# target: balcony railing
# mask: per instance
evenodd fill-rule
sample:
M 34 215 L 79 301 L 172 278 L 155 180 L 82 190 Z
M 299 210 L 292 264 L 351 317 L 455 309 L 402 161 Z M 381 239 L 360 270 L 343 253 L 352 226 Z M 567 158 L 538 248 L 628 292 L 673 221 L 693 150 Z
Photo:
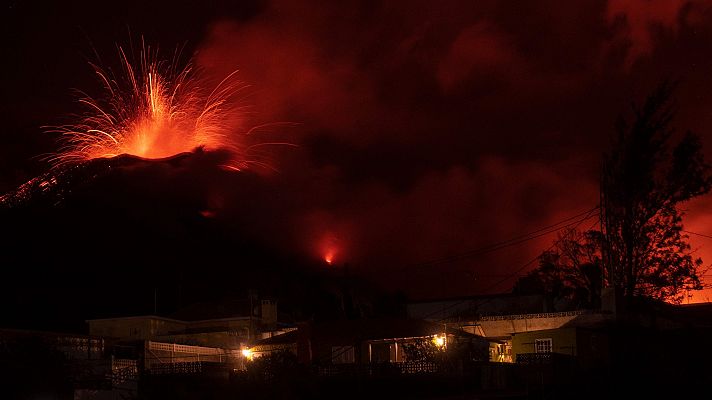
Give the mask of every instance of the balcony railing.
M 572 316 L 577 316 L 591 313 L 591 310 L 579 310 L 575 311 L 560 312 L 546 313 L 524 314 L 502 315 L 497 315 L 483 316 L 478 319 L 481 321 L 493 321 L 510 320 L 527 319 L 548 318 L 552 318 Z

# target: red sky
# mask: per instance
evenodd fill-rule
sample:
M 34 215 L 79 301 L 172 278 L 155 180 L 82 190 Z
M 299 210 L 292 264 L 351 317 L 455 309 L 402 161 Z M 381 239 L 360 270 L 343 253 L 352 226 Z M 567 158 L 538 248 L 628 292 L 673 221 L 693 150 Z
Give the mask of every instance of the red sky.
M 125 25 L 170 49 L 185 39 L 196 53 L 196 63 L 216 78 L 238 69 L 239 78 L 250 85 L 243 99 L 258 122 L 291 122 L 291 126 L 275 125 L 258 133 L 267 141 L 287 141 L 299 147 L 277 148 L 269 155 L 278 172 L 264 177 L 275 197 L 251 210 L 262 215 L 258 232 L 279 245 L 321 257 L 331 251 L 335 264 L 346 263 L 422 294 L 465 294 L 509 290 L 512 280 L 492 288 L 492 284 L 511 274 L 549 245 L 555 234 L 496 252 L 430 268 L 409 268 L 426 261 L 451 256 L 525 233 L 585 211 L 597 203 L 598 162 L 614 131 L 615 120 L 666 78 L 679 79 L 676 126 L 681 132 L 689 129 L 702 136 L 708 155 L 712 150 L 712 1 L 605 0 L 572 2 L 554 1 L 477 1 L 332 2 L 294 1 L 251 2 L 243 6 L 219 2 L 200 10 L 179 1 L 168 11 L 158 5 L 129 4 L 117 14 L 86 4 L 58 11 L 69 19 L 60 24 L 18 4 L 11 39 L 16 41 L 10 50 L 26 67 L 7 66 L 2 79 L 10 89 L 3 97 L 14 133 L 4 133 L 0 148 L 1 189 L 8 189 L 43 167 L 35 161 L 23 161 L 52 146 L 32 128 L 52 121 L 70 98 L 61 91 L 84 84 L 89 71 L 77 72 L 84 61 L 65 61 L 66 54 L 85 47 L 87 38 L 108 53 Z M 706 197 L 691 205 L 685 228 L 712 236 L 712 201 Z M 243 212 L 230 207 L 231 189 L 219 188 L 208 195 L 218 214 L 232 215 Z M 693 236 L 691 242 L 707 263 L 712 263 L 712 240 Z M 694 295 L 694 301 L 706 300 L 712 291 Z M 33 32 L 34 24 L 46 23 L 50 26 Z

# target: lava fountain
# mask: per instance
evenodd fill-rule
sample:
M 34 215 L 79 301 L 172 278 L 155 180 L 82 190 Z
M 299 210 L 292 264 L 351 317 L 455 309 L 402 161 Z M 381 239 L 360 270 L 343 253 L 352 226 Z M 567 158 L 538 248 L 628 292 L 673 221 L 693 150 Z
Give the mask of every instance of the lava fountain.
M 296 125 L 288 122 L 267 123 L 247 128 L 248 109 L 239 96 L 247 86 L 235 78 L 236 70 L 214 85 L 190 62 L 180 69 L 177 61 L 181 56 L 178 51 L 171 62 L 159 59 L 158 52 L 143 44 L 138 62 L 131 62 L 123 48 L 117 47 L 120 58 L 118 74 L 95 63 L 90 63 L 103 88 L 101 97 L 92 97 L 82 91 L 78 100 L 84 107 L 84 112 L 77 116 L 74 123 L 46 128 L 47 132 L 61 133 L 61 146 L 57 152 L 46 157 L 53 165 L 52 169 L 20 186 L 15 190 L 0 197 L 0 206 L 13 206 L 21 204 L 37 192 L 49 192 L 61 182 L 73 182 L 72 176 L 77 175 L 90 160 L 111 159 L 110 169 L 115 157 L 125 155 L 146 159 L 163 159 L 200 149 L 208 151 L 220 150 L 229 154 L 219 166 L 238 171 L 253 167 L 263 170 L 276 170 L 270 163 L 269 153 L 264 151 L 265 146 L 296 146 L 285 142 L 261 141 L 258 134 L 268 133 L 272 127 Z
M 234 169 L 246 168 L 250 162 L 245 154 L 250 150 L 240 143 L 240 136 L 250 135 L 251 131 L 242 129 L 246 112 L 235 98 L 237 93 L 247 87 L 235 78 L 235 71 L 210 89 L 206 89 L 208 82 L 190 62 L 183 68 L 178 68 L 175 61 L 171 63 L 158 59 L 158 52 L 143 46 L 138 65 L 132 64 L 123 49 L 119 47 L 121 74 L 117 75 L 95 64 L 89 63 L 103 86 L 103 96 L 99 98 L 92 97 L 82 92 L 79 101 L 85 108 L 77 123 L 50 128 L 50 132 L 61 133 L 62 146 L 58 152 L 48 158 L 56 166 L 127 154 L 149 159 L 164 158 L 199 148 L 210 150 L 220 149 L 227 150 L 233 155 L 228 167 Z

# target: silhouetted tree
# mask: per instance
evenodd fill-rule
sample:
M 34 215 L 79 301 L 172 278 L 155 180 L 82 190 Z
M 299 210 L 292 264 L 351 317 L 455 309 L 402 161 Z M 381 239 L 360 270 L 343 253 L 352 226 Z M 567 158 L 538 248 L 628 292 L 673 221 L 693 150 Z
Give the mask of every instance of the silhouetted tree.
M 633 107 L 633 119 L 631 123 L 622 118 L 617 127 L 617 134 L 611 151 L 604 155 L 601 181 L 602 247 L 606 277 L 611 285 L 621 288 L 627 297 L 640 295 L 675 301 L 681 301 L 683 289 L 701 289 L 697 271 L 703 261 L 699 258 L 693 258 L 687 235 L 683 234 L 681 203 L 708 192 L 712 184 L 708 166 L 703 158 L 700 139 L 688 131 L 670 151 L 670 142 L 674 132 L 670 125 L 674 115 L 670 102 L 672 85 L 664 82 L 647 98 L 642 107 Z
M 551 249 L 544 252 L 539 256 L 539 266 L 516 282 L 513 291 L 520 294 L 543 294 L 548 296 L 550 300 L 558 300 L 565 299 L 580 308 L 593 308 L 599 305 L 600 293 L 602 282 L 602 268 L 600 247 L 601 239 L 600 232 L 594 231 L 582 232 L 572 228 L 562 233 Z
M 430 339 L 423 339 L 408 343 L 404 343 L 402 346 L 407 361 L 437 362 L 442 356 L 443 348 L 439 347 Z
M 301 371 L 298 363 L 297 356 L 292 352 L 288 350 L 279 350 L 257 358 L 247 364 L 247 375 L 256 380 L 270 381 L 297 377 Z

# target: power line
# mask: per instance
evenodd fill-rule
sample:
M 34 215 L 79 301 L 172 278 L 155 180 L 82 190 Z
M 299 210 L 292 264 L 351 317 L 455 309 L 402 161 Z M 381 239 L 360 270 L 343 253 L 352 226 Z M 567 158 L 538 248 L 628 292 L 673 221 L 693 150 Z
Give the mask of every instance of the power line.
M 527 262 L 512 273 L 508 274 L 502 279 L 496 282 L 483 290 L 483 292 L 487 292 L 499 286 L 513 277 L 518 276 L 520 272 L 536 261 L 540 257 L 538 255 Z M 421 318 L 426 319 L 434 315 L 452 308 L 471 300 L 469 299 L 464 299 L 460 301 L 426 315 Z M 583 218 L 575 223 L 574 229 L 577 228 L 580 223 L 592 217 L 592 212 L 600 208 L 597 206 L 582 214 L 578 214 L 578 216 L 586 214 Z M 552 249 L 558 244 L 559 240 L 557 240 L 544 251 L 548 251 Z M 485 304 L 492 299 L 488 299 L 478 305 Z M 451 317 L 444 317 L 437 321 L 441 321 Z M 565 225 L 558 229 L 563 229 L 569 225 Z M 591 227 L 593 227 L 598 221 L 597 219 Z M 561 225 L 559 224 L 554 224 L 553 226 Z
M 530 260 L 502 279 L 489 286 L 482 291 L 486 293 L 512 278 L 519 276 L 519 274 L 533 263 L 539 259 L 539 255 Z M 440 313 L 469 301 L 472 299 L 464 299 L 426 315 L 421 319 L 426 319 L 436 314 Z M 558 239 L 544 251 L 548 251 L 554 248 L 559 243 L 561 239 Z M 592 217 L 589 215 L 578 221 L 574 227 L 575 230 L 580 223 Z M 480 306 L 492 300 L 491 298 L 478 303 L 477 306 Z M 598 219 L 587 229 L 590 229 L 599 222 Z M 451 318 L 453 316 L 448 316 L 437 320 L 439 322 L 445 319 Z M 598 207 L 589 210 L 589 214 L 599 208 Z
M 507 277 L 499 281 L 493 285 L 486 289 L 490 290 L 496 287 L 510 279 L 518 276 L 520 272 L 530 265 L 540 257 L 538 256 L 533 259 L 529 261 L 521 267 L 519 268 Z M 553 249 L 561 240 L 556 240 L 553 244 L 546 249 L 545 252 Z M 591 229 L 598 221 L 597 219 L 588 229 Z M 579 222 L 583 222 L 583 220 Z
M 507 276 L 491 285 L 484 290 L 488 291 L 497 287 L 503 283 L 511 279 L 519 276 L 522 271 L 539 259 L 540 254 L 532 259 Z M 544 252 L 552 250 L 561 240 L 557 240 L 553 243 L 547 248 Z M 597 223 L 599 221 L 595 221 L 591 227 Z M 579 222 L 583 222 L 585 219 Z
M 712 239 L 712 237 L 711 235 L 703 234 L 691 231 L 685 230 L 683 230 L 681 231 L 687 233 L 692 234 L 698 236 L 707 238 Z
M 404 268 L 419 268 L 432 267 L 443 264 L 462 260 L 481 255 L 526 242 L 540 237 L 545 236 L 571 226 L 576 225 L 594 216 L 593 212 L 599 209 L 599 205 L 586 211 L 560 221 L 554 224 L 543 227 L 525 234 L 516 236 L 506 240 L 486 245 L 478 248 L 453 255 L 420 263 L 405 266 Z

